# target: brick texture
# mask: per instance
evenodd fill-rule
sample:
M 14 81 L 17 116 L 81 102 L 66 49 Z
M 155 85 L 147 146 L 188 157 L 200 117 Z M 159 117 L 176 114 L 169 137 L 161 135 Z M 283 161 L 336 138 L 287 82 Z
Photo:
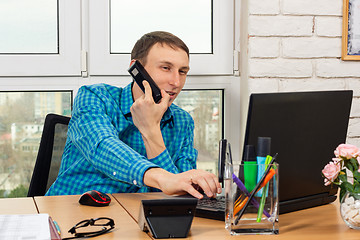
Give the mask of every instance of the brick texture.
M 353 144 L 360 147 L 360 61 L 341 61 L 342 17 L 342 10 L 343 0 L 265 0 L 261 1 L 248 1 L 249 5 L 248 26 L 242 29 L 247 29 L 248 41 L 247 49 L 248 53 L 247 59 L 240 59 L 248 62 L 248 69 L 246 79 L 250 92 L 314 91 L 329 90 L 344 90 L 349 89 L 353 90 L 354 94 L 348 133 L 347 143 Z

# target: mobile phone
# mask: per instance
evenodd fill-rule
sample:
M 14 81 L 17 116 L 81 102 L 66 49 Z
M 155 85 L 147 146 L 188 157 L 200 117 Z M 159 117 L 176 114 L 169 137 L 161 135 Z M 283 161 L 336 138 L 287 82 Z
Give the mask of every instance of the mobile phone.
M 152 95 L 155 103 L 157 103 L 160 101 L 162 97 L 160 88 L 157 85 L 142 65 L 137 59 L 130 67 L 128 71 L 138 85 L 142 90 L 145 94 L 145 89 L 142 82 L 145 80 L 148 82 L 152 90 Z

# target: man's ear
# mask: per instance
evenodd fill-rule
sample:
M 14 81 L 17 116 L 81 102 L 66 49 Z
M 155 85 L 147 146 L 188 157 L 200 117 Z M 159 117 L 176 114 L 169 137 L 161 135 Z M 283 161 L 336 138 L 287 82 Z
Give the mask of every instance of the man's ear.
M 129 66 L 131 66 L 136 60 L 137 59 L 132 59 Z

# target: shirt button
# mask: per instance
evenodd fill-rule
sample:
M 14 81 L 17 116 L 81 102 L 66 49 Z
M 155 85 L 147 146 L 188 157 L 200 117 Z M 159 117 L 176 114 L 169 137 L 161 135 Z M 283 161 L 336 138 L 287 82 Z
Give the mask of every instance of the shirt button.
M 133 184 L 136 185 L 137 185 L 137 181 L 135 180 L 133 180 Z
M 114 177 L 116 174 L 116 172 L 113 172 Z

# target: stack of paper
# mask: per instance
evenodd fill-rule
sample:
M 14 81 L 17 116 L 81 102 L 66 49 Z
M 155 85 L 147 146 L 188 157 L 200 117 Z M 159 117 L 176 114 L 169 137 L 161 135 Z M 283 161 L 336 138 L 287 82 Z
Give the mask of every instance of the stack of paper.
M 0 215 L 0 239 L 13 240 L 24 239 L 39 240 L 43 240 L 62 239 L 57 236 L 52 238 L 51 229 L 52 220 L 50 223 L 48 214 L 25 214 L 23 215 Z

